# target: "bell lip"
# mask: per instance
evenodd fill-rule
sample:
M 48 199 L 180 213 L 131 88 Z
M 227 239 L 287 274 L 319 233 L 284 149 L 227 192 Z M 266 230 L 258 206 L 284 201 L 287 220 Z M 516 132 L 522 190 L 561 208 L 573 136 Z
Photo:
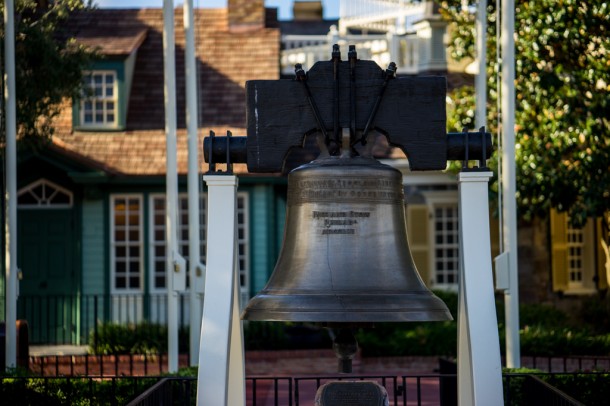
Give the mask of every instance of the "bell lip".
M 264 310 L 246 309 L 241 315 L 241 320 L 254 321 L 281 322 L 301 322 L 324 323 L 367 323 L 390 322 L 423 322 L 446 321 L 453 321 L 454 319 L 449 310 L 405 311 L 383 311 L 375 312 L 371 311 L 361 312 L 326 312 L 314 311 L 304 312 L 274 311 Z
M 387 292 L 363 295 L 337 294 L 336 290 L 333 294 L 285 294 L 275 295 L 264 289 L 251 300 L 241 314 L 242 320 L 262 321 L 310 322 L 331 323 L 337 322 L 346 323 L 444 321 L 454 320 L 446 304 L 434 294 L 428 291 L 414 291 L 407 293 Z

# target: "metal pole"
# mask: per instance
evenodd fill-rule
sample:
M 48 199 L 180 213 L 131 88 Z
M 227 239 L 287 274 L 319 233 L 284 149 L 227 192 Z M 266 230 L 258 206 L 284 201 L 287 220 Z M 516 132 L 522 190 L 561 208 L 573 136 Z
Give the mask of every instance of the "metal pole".
M 515 77 L 514 8 L 514 0 L 503 0 L 501 7 L 501 53 L 502 57 L 501 76 L 501 97 L 502 143 L 503 147 L 502 164 L 503 225 L 503 241 L 505 249 L 509 256 L 508 262 L 509 288 L 504 292 L 506 329 L 506 366 L 510 368 L 520 368 L 519 312 L 517 232 L 516 205 L 515 132 L 515 92 L 514 81 Z
M 503 405 L 502 370 L 495 304 L 491 257 L 489 226 L 488 183 L 493 173 L 479 170 L 459 173 L 458 178 L 459 191 L 460 257 L 458 334 L 458 397 L 460 406 Z
M 6 340 L 5 344 L 6 353 L 5 364 L 7 368 L 14 368 L 16 364 L 16 348 L 17 344 L 16 329 L 18 285 L 17 248 L 17 176 L 16 153 L 16 125 L 15 44 L 14 21 L 14 0 L 5 0 L 4 16 L 5 34 L 5 97 L 6 149 L 6 173 L 7 182 L 5 198 L 6 206 L 6 223 L 5 234 L 7 247 L 5 248 L 6 296 Z
M 165 109 L 166 157 L 166 278 L 168 301 L 167 317 L 168 331 L 168 372 L 176 372 L 178 368 L 178 331 L 179 309 L 178 294 L 174 289 L 173 277 L 174 267 L 174 255 L 177 251 L 177 202 L 178 198 L 176 152 L 176 101 L 175 78 L 175 50 L 174 27 L 173 0 L 163 0 L 163 15 L 164 19 L 163 34 Z
M 193 366 L 197 365 L 199 353 L 199 343 L 202 312 L 202 292 L 198 291 L 197 287 L 202 285 L 197 279 L 204 279 L 203 267 L 200 263 L 200 230 L 199 217 L 200 213 L 198 167 L 199 157 L 198 153 L 199 149 L 197 131 L 198 127 L 197 78 L 194 31 L 193 0 L 185 0 L 184 5 L 185 56 L 186 100 L 186 119 L 188 143 L 188 169 L 187 182 L 188 194 L 189 242 L 189 254 L 190 292 L 189 296 L 190 324 L 190 352 L 189 364 Z
M 476 52 L 478 64 L 478 73 L 475 77 L 475 94 L 476 112 L 475 117 L 477 129 L 486 126 L 486 120 L 487 110 L 486 106 L 487 100 L 487 85 L 486 66 L 487 60 L 486 56 L 487 28 L 487 0 L 479 0 L 477 12 L 476 35 Z

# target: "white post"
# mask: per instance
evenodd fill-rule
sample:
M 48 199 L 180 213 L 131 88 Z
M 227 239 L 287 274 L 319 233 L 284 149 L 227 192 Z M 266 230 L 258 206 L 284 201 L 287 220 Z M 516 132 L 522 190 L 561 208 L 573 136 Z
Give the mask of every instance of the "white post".
M 5 0 L 4 14 L 5 36 L 4 40 L 5 52 L 5 89 L 6 157 L 6 192 L 5 196 L 6 208 L 5 240 L 6 246 L 5 250 L 6 312 L 5 323 L 6 335 L 5 348 L 6 352 L 5 365 L 8 369 L 16 367 L 16 348 L 17 344 L 16 329 L 18 285 L 17 248 L 17 186 L 16 143 L 16 89 L 14 15 L 14 0 Z
M 493 173 L 486 171 L 465 171 L 458 175 L 459 192 L 460 258 L 458 333 L 458 397 L 460 406 L 472 406 L 503 405 L 502 369 L 495 306 L 491 259 L 490 232 L 489 227 L 488 182 Z
M 168 356 L 168 372 L 174 372 L 178 371 L 178 336 L 179 304 L 178 293 L 174 288 L 174 263 L 177 252 L 177 205 L 178 201 L 176 143 L 176 101 L 175 78 L 175 50 L 174 27 L 173 0 L 164 0 L 163 5 L 164 26 L 163 32 L 165 110 L 166 156 L 166 273 L 167 294 Z
M 207 267 L 199 358 L 197 393 L 197 406 L 245 406 L 245 378 L 242 323 L 239 319 L 239 299 L 237 273 L 236 244 L 236 193 L 238 180 L 235 175 L 204 175 L 208 188 L 207 223 Z
M 519 309 L 518 270 L 516 199 L 515 138 L 515 92 L 514 81 L 515 77 L 514 10 L 514 0 L 503 0 L 501 8 L 501 53 L 502 57 L 501 78 L 501 99 L 502 145 L 503 149 L 502 158 L 502 185 L 503 207 L 502 211 L 503 225 L 503 246 L 508 255 L 508 275 L 509 285 L 504 294 L 505 306 L 506 334 L 506 366 L 510 368 L 520 368 Z
M 478 0 L 476 31 L 476 53 L 478 65 L 478 73 L 475 77 L 475 92 L 476 114 L 475 112 L 476 128 L 486 127 L 486 120 L 487 110 L 486 106 L 487 100 L 487 86 L 486 65 L 487 61 L 486 54 L 487 44 L 486 46 L 487 36 L 487 0 Z
M 199 350 L 199 343 L 202 312 L 202 293 L 196 288 L 203 285 L 198 279 L 204 279 L 203 267 L 200 263 L 200 231 L 199 216 L 200 212 L 198 166 L 199 150 L 197 128 L 198 128 L 197 77 L 194 32 L 193 0 L 185 0 L 184 5 L 185 58 L 186 98 L 186 119 L 188 142 L 188 173 L 187 178 L 189 226 L 189 256 L 190 292 L 189 296 L 190 324 L 190 348 L 189 364 L 193 366 L 197 365 Z

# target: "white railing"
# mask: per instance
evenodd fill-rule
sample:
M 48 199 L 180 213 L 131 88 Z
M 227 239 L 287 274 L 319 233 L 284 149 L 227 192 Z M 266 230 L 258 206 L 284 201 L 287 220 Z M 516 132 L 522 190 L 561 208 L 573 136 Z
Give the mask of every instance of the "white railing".
M 388 32 L 397 32 L 401 33 L 410 31 L 413 22 L 422 17 L 425 11 L 425 2 L 413 0 L 341 0 L 340 5 L 340 30 L 343 34 L 350 28 Z
M 355 45 L 359 59 L 375 61 L 384 70 L 390 62 L 396 62 L 399 74 L 417 74 L 419 70 L 421 53 L 419 48 L 421 39 L 413 35 L 390 37 L 386 35 L 349 35 L 344 37 L 320 36 L 296 36 L 288 35 L 283 37 L 283 49 L 281 53 L 281 75 L 290 76 L 294 74 L 294 65 L 298 63 L 302 64 L 305 70 L 309 70 L 315 62 L 331 59 L 332 44 L 340 44 L 343 55 L 347 55 L 348 45 Z M 392 44 L 392 41 L 397 41 L 397 44 Z

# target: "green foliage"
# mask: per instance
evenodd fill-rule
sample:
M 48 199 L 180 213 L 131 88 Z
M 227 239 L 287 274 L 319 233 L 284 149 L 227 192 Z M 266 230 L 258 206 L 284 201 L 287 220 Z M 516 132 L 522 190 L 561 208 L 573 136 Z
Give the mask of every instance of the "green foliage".
M 456 293 L 444 291 L 435 291 L 434 294 L 440 298 L 447 306 L 455 321 L 435 322 L 391 323 L 378 323 L 372 328 L 362 328 L 357 332 L 356 337 L 358 344 L 363 356 L 396 356 L 423 355 L 448 356 L 455 357 L 457 349 L 457 325 L 456 321 L 458 305 L 458 297 Z
M 16 0 L 15 5 L 15 57 L 18 136 L 28 144 L 33 145 L 53 135 L 53 119 L 59 114 L 61 102 L 66 98 L 76 97 L 80 95 L 82 72 L 91 62 L 94 52 L 75 42 L 71 34 L 65 31 L 65 21 L 73 11 L 87 9 L 83 0 L 60 0 L 49 2 L 40 2 L 28 0 Z M 5 131 L 4 114 L 2 118 L 0 136 L 0 141 L 4 139 Z M 3 47 L 5 34 L 3 24 L 0 29 Z M 3 12 L 4 2 L 0 7 Z
M 123 325 L 125 324 L 106 323 L 100 324 L 97 329 L 97 342 L 95 342 L 95 330 L 91 330 L 89 340 L 90 352 L 98 355 L 121 354 L 154 354 L 165 353 L 167 350 L 167 341 L 168 333 L 167 326 L 146 322 L 144 323 Z M 179 348 L 186 351 L 188 339 L 188 330 L 181 328 L 179 331 Z
M 608 115 L 610 96 L 610 37 L 607 32 L 610 25 L 610 10 L 606 1 L 596 0 L 585 2 L 574 0 L 517 0 L 515 12 L 516 98 L 516 126 L 517 196 L 522 216 L 545 216 L 551 206 L 569 213 L 573 223 L 583 225 L 588 216 L 600 216 L 610 209 L 610 122 Z M 450 48 L 453 58 L 472 58 L 474 51 L 474 15 L 461 9 L 462 0 L 442 1 L 442 13 L 452 24 Z M 495 2 L 491 0 L 488 6 L 488 95 L 489 127 L 496 133 L 497 80 Z M 464 126 L 472 127 L 474 106 L 472 90 L 456 89 L 451 96 L 454 104 L 450 109 L 450 131 L 459 130 Z
M 566 313 L 552 306 L 543 304 L 529 304 L 525 305 L 523 304 L 519 306 L 519 312 L 520 324 L 525 327 L 530 326 L 537 326 L 549 328 L 570 327 L 570 322 Z
M 363 356 L 398 356 L 421 355 L 456 356 L 457 344 L 457 322 L 445 322 L 407 323 L 379 323 L 373 328 L 360 329 L 356 335 L 357 341 Z
M 592 300 L 591 305 L 584 306 L 578 323 L 571 322 L 565 313 L 548 305 L 520 305 L 521 336 L 521 352 L 525 355 L 550 356 L 583 355 L 610 355 L 610 332 L 596 327 L 599 321 L 610 319 L 610 310 L 606 304 L 599 306 Z M 363 356 L 405 356 L 409 355 L 456 356 L 457 346 L 457 317 L 458 297 L 456 293 L 437 291 L 436 295 L 446 303 L 455 320 L 443 322 L 393 323 L 378 323 L 372 328 L 361 328 L 355 334 Z M 246 350 L 325 349 L 332 349 L 332 342 L 326 328 L 309 324 L 292 323 L 248 322 L 244 326 L 244 340 Z M 155 354 L 167 352 L 167 327 L 155 324 L 121 325 L 107 323 L 98 326 L 97 346 L 94 345 L 94 331 L 90 337 L 90 352 L 97 354 Z M 505 351 L 504 303 L 500 299 L 496 304 L 501 351 Z M 179 333 L 180 351 L 187 351 L 188 331 L 182 328 Z
M 593 334 L 591 325 L 581 323 L 577 325 L 571 323 L 565 313 L 551 306 L 538 304 L 528 305 L 520 305 L 520 317 L 521 325 L 520 336 L 521 352 L 525 355 L 552 356 L 577 355 L 610 355 L 610 334 Z M 361 329 L 357 334 L 357 340 L 362 352 L 363 356 L 391 356 L 424 355 L 455 356 L 457 349 L 457 320 L 448 322 L 402 323 L 380 323 L 371 329 Z M 498 328 L 501 352 L 505 351 L 504 302 L 499 300 L 496 304 L 498 319 Z M 454 317 L 457 313 L 457 293 L 435 292 L 448 306 Z M 597 317 L 602 317 L 602 313 L 597 313 Z M 605 313 L 605 317 L 609 317 L 609 313 Z
M 0 382 L 0 396 L 3 404 L 31 406 L 46 405 L 56 406 L 71 405 L 81 406 L 115 404 L 126 404 L 157 381 L 153 378 L 138 378 L 136 387 L 133 379 L 93 380 L 82 378 L 22 378 L 3 378 Z
M 610 297 L 606 295 L 603 299 L 596 296 L 586 299 L 582 304 L 579 314 L 580 320 L 590 326 L 595 333 L 604 334 L 610 333 Z
M 538 326 L 523 328 L 520 333 L 521 351 L 523 355 L 552 356 L 583 355 L 610 355 L 610 335 L 591 335 L 585 330 L 577 330 L 565 328 L 553 328 Z
M 558 374 L 556 375 L 545 375 L 540 377 L 545 381 L 572 397 L 589 406 L 600 406 L 607 405 L 610 398 L 610 374 Z

